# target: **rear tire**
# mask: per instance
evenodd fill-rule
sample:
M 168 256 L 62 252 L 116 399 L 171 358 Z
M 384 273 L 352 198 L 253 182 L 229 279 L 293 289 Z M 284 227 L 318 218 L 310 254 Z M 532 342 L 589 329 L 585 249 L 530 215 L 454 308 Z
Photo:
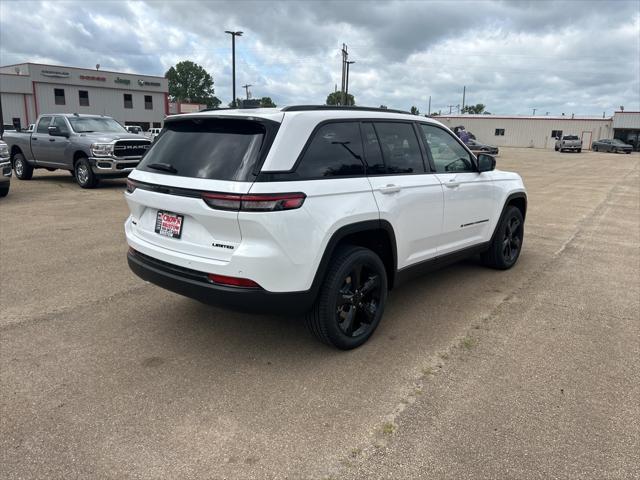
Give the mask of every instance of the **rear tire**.
M 86 157 L 82 157 L 77 160 L 75 167 L 75 177 L 76 181 L 80 187 L 87 189 L 91 189 L 96 187 L 98 183 L 98 179 L 92 170 L 87 158 Z
M 5 186 L 7 187 L 1 188 L 0 189 L 0 198 L 5 197 L 8 195 L 10 187 L 10 185 Z
M 577 149 L 577 153 L 581 153 L 582 149 L 580 148 L 581 149 Z
M 504 270 L 512 267 L 518 260 L 523 245 L 524 222 L 522 214 L 518 208 L 514 206 L 509 206 L 499 224 L 495 232 L 493 240 L 488 250 L 481 255 L 482 260 L 485 265 L 492 268 Z
M 21 180 L 31 180 L 33 173 L 33 166 L 28 164 L 24 156 L 20 153 L 14 155 L 13 164 L 15 173 L 17 178 Z
M 379 257 L 372 251 L 362 247 L 346 246 L 340 248 L 333 256 L 322 284 L 315 304 L 306 316 L 306 324 L 312 334 L 321 342 L 343 350 L 353 349 L 365 343 L 371 336 L 377 327 L 383 314 L 387 295 L 387 277 L 384 265 Z
M 598 152 L 598 148 L 597 146 L 593 146 L 592 149 L 594 152 Z

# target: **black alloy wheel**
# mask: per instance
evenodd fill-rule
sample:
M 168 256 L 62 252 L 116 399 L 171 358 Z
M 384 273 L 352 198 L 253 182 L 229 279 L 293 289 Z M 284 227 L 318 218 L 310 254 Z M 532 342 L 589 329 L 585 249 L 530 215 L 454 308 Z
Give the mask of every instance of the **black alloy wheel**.
M 508 206 L 494 234 L 489 248 L 481 254 L 482 261 L 487 266 L 497 269 L 510 269 L 517 261 L 522 249 L 524 234 L 524 220 L 521 212 L 516 206 Z
M 522 243 L 522 220 L 513 215 L 509 220 L 504 231 L 502 246 L 502 253 L 503 257 L 507 263 L 513 264 L 519 255 Z
M 376 318 L 382 295 L 381 289 L 382 283 L 378 273 L 364 262 L 355 263 L 344 279 L 336 300 L 336 320 L 339 328 L 346 337 L 354 338 L 370 333 Z
M 326 273 L 315 304 L 306 316 L 306 323 L 311 333 L 322 342 L 340 349 L 346 350 L 355 348 L 366 342 L 376 329 L 383 315 L 387 296 L 387 276 L 385 267 L 379 256 L 373 251 L 363 247 L 348 245 L 340 247 L 333 256 Z

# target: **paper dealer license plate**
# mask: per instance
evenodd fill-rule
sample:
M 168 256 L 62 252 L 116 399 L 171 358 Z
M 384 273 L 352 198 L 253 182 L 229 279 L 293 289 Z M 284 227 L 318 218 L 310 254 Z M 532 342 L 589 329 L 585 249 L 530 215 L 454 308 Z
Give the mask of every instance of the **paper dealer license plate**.
M 155 226 L 155 232 L 160 235 L 167 236 L 167 237 L 180 239 L 183 224 L 184 216 L 164 211 L 158 211 L 157 214 Z

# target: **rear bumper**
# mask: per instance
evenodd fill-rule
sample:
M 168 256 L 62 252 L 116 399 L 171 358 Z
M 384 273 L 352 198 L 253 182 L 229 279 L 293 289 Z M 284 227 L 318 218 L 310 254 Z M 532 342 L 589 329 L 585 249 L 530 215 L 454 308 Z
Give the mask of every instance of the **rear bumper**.
M 296 292 L 271 292 L 261 289 L 231 287 L 214 284 L 208 280 L 206 273 L 188 269 L 164 262 L 130 249 L 127 256 L 129 265 L 132 271 L 141 278 L 163 288 L 208 304 L 216 305 L 240 311 L 256 313 L 300 314 L 309 310 L 315 300 L 315 295 L 312 290 Z

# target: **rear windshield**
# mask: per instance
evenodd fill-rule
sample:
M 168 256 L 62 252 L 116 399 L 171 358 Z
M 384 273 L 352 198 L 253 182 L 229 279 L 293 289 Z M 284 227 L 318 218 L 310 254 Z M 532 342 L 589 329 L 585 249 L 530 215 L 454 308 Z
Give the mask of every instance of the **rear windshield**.
M 268 130 L 263 123 L 251 120 L 229 119 L 190 119 L 166 123 L 164 128 L 137 168 L 145 171 L 197 178 L 242 181 L 252 181 L 255 177 L 255 168 L 266 143 Z
M 564 140 L 579 140 L 579 137 L 574 135 L 568 135 L 570 136 L 566 136 L 565 135 Z

